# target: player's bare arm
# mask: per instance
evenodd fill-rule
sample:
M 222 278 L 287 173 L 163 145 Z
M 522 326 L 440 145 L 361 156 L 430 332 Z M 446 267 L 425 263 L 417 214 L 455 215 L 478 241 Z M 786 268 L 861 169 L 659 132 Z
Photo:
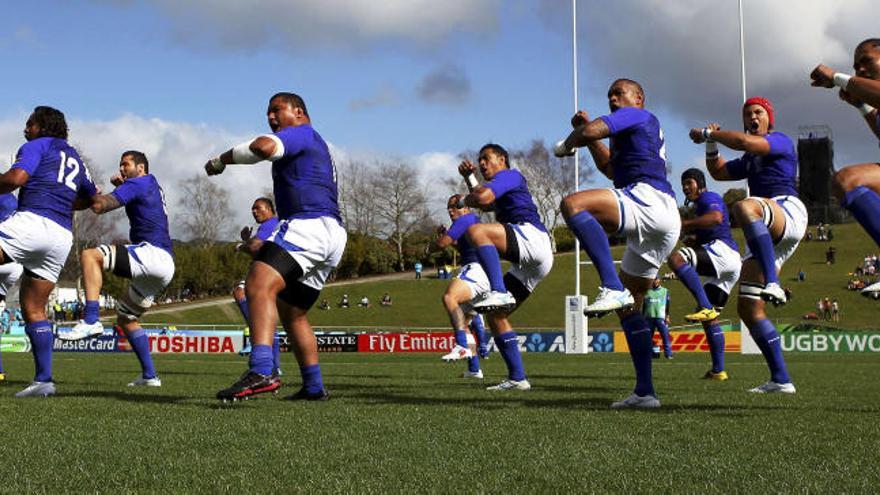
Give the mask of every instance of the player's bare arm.
M 472 188 L 469 183 L 469 188 L 471 189 L 471 193 L 463 197 L 458 201 L 461 206 L 475 207 L 485 211 L 491 210 L 495 200 L 495 195 L 492 190 L 482 185 L 478 185 Z M 458 170 L 460 174 L 466 179 L 470 176 L 475 177 L 476 167 L 470 160 L 466 159 L 460 163 Z
M 92 198 L 90 207 L 93 212 L 97 214 L 102 214 L 120 208 L 122 205 L 114 195 L 110 194 L 105 195 L 103 194 L 99 194 Z
M 555 147 L 554 152 L 557 156 L 564 156 L 573 154 L 573 150 L 579 147 L 587 147 L 599 171 L 608 178 L 612 178 L 610 166 L 611 155 L 609 149 L 600 141 L 610 136 L 610 130 L 604 120 L 598 119 L 591 121 L 586 111 L 580 110 L 571 119 L 573 130 L 566 139 Z
M 4 194 L 12 192 L 25 184 L 29 178 L 29 174 L 24 170 L 20 168 L 13 168 L 0 175 L 0 194 Z
M 209 176 L 218 175 L 225 170 L 226 165 L 245 165 L 254 164 L 266 160 L 273 161 L 283 156 L 284 149 L 283 145 L 279 139 L 273 135 L 263 135 L 252 140 L 235 146 L 208 161 L 204 166 L 206 171 Z
M 820 64 L 814 69 L 810 75 L 812 81 L 810 85 L 817 87 L 832 88 L 836 86 L 844 90 L 854 98 L 875 108 L 880 108 L 880 81 L 864 77 L 852 76 L 837 72 L 833 69 L 827 66 Z
M 713 145 L 715 133 L 721 130 L 720 125 L 716 123 L 710 123 L 704 128 L 692 128 L 689 133 L 689 136 L 695 144 L 707 144 L 706 159 L 706 169 L 715 180 L 726 181 L 733 180 L 727 172 L 725 165 L 726 161 L 717 149 L 717 145 Z M 707 138 L 710 134 L 712 137 L 711 141 Z
M 719 225 L 723 223 L 723 214 L 719 211 L 712 211 L 692 219 L 683 219 L 681 228 L 682 232 L 687 232 L 700 229 L 710 228 Z

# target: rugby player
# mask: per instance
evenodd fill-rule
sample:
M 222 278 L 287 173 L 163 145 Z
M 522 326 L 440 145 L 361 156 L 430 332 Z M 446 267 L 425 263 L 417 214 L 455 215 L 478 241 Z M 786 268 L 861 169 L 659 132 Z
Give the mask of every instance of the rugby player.
M 498 223 L 475 223 L 467 228 L 467 241 L 476 248 L 476 255 L 489 281 L 490 291 L 473 302 L 475 311 L 489 313 L 489 322 L 497 347 L 508 369 L 508 376 L 501 383 L 486 388 L 495 391 L 518 390 L 525 391 L 531 388 L 523 367 L 517 336 L 507 318 L 524 302 L 552 268 L 553 256 L 549 235 L 538 214 L 527 185 L 527 181 L 519 171 L 510 168 L 509 154 L 501 145 L 489 143 L 480 148 L 478 158 L 479 170 L 486 182 L 480 186 L 475 175 L 476 168 L 467 158 L 459 166 L 459 172 L 465 179 L 471 192 L 460 199 L 458 205 L 494 211 Z M 502 275 L 501 255 L 513 265 L 506 274 Z
M 63 113 L 52 107 L 38 105 L 28 119 L 24 131 L 26 142 L 17 151 L 15 162 L 9 170 L 0 176 L 0 194 L 6 194 L 20 188 L 17 211 L 0 224 L 0 264 L 17 262 L 23 266 L 20 293 L 20 299 L 26 332 L 30 340 L 35 363 L 35 377 L 30 385 L 14 395 L 18 397 L 44 397 L 56 394 L 52 375 L 53 329 L 47 318 L 46 309 L 49 295 L 54 288 L 72 245 L 73 210 L 89 208 L 97 191 L 86 167 L 76 150 L 67 143 L 68 127 Z
M 24 268 L 18 263 L 13 262 L 0 265 L 0 313 L 6 308 L 6 299 L 8 292 L 20 278 Z M 10 193 L 0 195 L 0 222 L 4 221 L 14 213 L 17 207 L 17 199 L 15 195 Z M 0 358 L 0 382 L 5 381 L 6 377 L 5 371 L 2 364 L 2 358 Z
M 144 153 L 134 150 L 122 152 L 118 172 L 109 180 L 116 188 L 110 193 L 96 196 L 90 209 L 97 214 L 103 214 L 124 207 L 130 226 L 129 236 L 130 244 L 105 244 L 81 251 L 81 261 L 86 300 L 83 319 L 69 331 L 58 335 L 61 340 L 78 340 L 102 335 L 104 330 L 99 318 L 99 299 L 103 283 L 103 270 L 130 280 L 128 291 L 116 301 L 117 324 L 122 330 L 141 365 L 142 375 L 127 385 L 131 387 L 141 386 L 160 387 L 162 383 L 156 372 L 151 356 L 149 338 L 138 322 L 144 312 L 153 304 L 154 298 L 166 288 L 174 275 L 175 267 L 172 242 L 170 236 L 164 193 L 156 178 L 149 170 L 149 161 Z
M 341 260 L 347 237 L 338 209 L 336 175 L 327 144 L 312 126 L 304 100 L 294 93 L 282 92 L 270 97 L 266 118 L 272 132 L 240 144 L 207 162 L 204 167 L 208 175 L 220 175 L 228 165 L 250 165 L 266 160 L 272 161 L 273 190 L 280 221 L 278 227 L 265 243 L 254 239 L 253 248 L 259 247 L 246 279 L 245 290 L 249 308 L 252 344 L 248 371 L 229 387 L 218 392 L 218 400 L 234 400 L 280 388 L 280 378 L 272 373 L 273 360 L 272 345 L 276 322 L 280 317 L 299 365 L 303 383 L 300 391 L 286 398 L 290 400 L 328 400 L 329 393 L 324 386 L 318 358 L 317 342 L 307 316 L 331 272 Z
M 673 250 L 679 237 L 680 220 L 673 190 L 666 176 L 666 155 L 663 135 L 658 119 L 645 108 L 645 92 L 638 82 L 628 79 L 618 79 L 612 83 L 607 94 L 610 113 L 593 120 L 582 110 L 571 118 L 573 130 L 565 140 L 556 144 L 554 151 L 558 157 L 575 154 L 576 148 L 587 146 L 599 171 L 613 181 L 614 188 L 579 191 L 564 198 L 561 205 L 563 216 L 596 267 L 601 280 L 599 295 L 585 310 L 585 315 L 599 317 L 616 310 L 625 334 L 636 374 L 636 384 L 632 394 L 612 404 L 611 408 L 658 408 L 660 404 L 652 381 L 652 333 L 646 320 L 640 311 L 646 293 L 652 286 L 661 265 Z M 606 234 L 623 234 L 627 240 L 619 277 L 615 268 Z M 610 146 L 605 146 L 600 140 L 610 137 Z
M 695 218 L 682 220 L 682 232 L 696 235 L 695 245 L 686 245 L 669 257 L 668 265 L 694 297 L 698 305 L 697 312 L 685 316 L 686 321 L 702 323 L 711 354 L 712 367 L 702 378 L 722 381 L 729 379 L 724 364 L 725 341 L 723 331 L 718 320 L 721 311 L 728 301 L 730 293 L 738 280 L 742 263 L 737 244 L 731 235 L 728 210 L 721 196 L 707 189 L 705 176 L 700 169 L 691 168 L 684 171 L 681 177 L 682 189 L 687 203 L 695 203 Z
M 261 244 L 267 240 L 273 234 L 278 222 L 273 201 L 266 197 L 260 197 L 254 201 L 251 210 L 252 215 L 258 226 L 255 234 L 251 227 L 246 226 L 240 231 L 241 242 L 236 245 L 236 250 L 254 257 L 257 253 Z M 243 317 L 248 330 L 244 337 L 244 347 L 240 353 L 242 355 L 249 355 L 251 351 L 249 328 L 249 314 L 245 289 L 245 281 L 241 280 L 233 289 L 233 297 Z M 281 376 L 280 361 L 280 338 L 276 330 L 273 339 L 273 372 Z
M 737 312 L 764 356 L 771 373 L 770 380 L 748 391 L 755 393 L 796 393 L 795 387 L 791 382 L 782 352 L 780 337 L 765 311 L 765 301 L 780 305 L 786 303 L 786 295 L 779 283 L 778 274 L 785 262 L 794 253 L 807 228 L 807 209 L 797 196 L 796 177 L 798 164 L 794 144 L 788 136 L 774 130 L 775 121 L 774 108 L 768 99 L 761 97 L 751 97 L 743 104 L 742 113 L 744 132 L 723 130 L 714 122 L 703 128 L 690 129 L 690 138 L 697 144 L 706 143 L 706 166 L 714 180 L 727 181 L 747 180 L 751 196 L 733 205 L 733 215 L 744 232 L 748 249 L 743 261 Z M 728 161 L 721 157 L 716 142 L 730 149 L 744 152 L 740 158 Z
M 481 316 L 473 312 L 470 302 L 489 291 L 489 282 L 477 258 L 475 249 L 469 242 L 465 234 L 470 226 L 479 223 L 479 218 L 466 207 L 458 207 L 461 195 L 453 195 L 448 199 L 447 211 L 452 223 L 429 248 L 432 252 L 441 250 L 455 243 L 460 253 L 461 268 L 456 277 L 451 280 L 442 298 L 442 302 L 448 314 L 454 332 L 456 344 L 450 352 L 441 358 L 445 361 L 468 360 L 468 368 L 463 374 L 464 378 L 482 379 L 483 375 L 478 358 L 488 356 L 488 336 L 484 328 Z M 468 346 L 467 332 L 468 327 L 472 330 L 477 345 L 479 357 L 475 355 Z
M 817 66 L 811 74 L 812 86 L 830 88 L 839 87 L 839 97 L 859 110 L 870 130 L 880 140 L 880 114 L 876 108 L 880 108 L 880 38 L 871 38 L 863 41 L 856 46 L 853 67 L 855 71 L 855 76 L 836 72 L 831 68 L 824 65 Z M 880 245 L 880 163 L 868 163 L 845 167 L 834 174 L 832 191 L 844 207 L 848 209 L 878 245 Z M 863 295 L 870 296 L 880 293 L 880 281 L 866 287 L 861 291 Z

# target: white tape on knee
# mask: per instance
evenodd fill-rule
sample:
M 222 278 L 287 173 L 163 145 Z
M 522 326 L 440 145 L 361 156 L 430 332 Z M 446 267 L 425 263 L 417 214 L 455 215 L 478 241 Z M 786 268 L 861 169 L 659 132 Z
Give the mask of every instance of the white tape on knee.
M 103 261 L 103 269 L 106 271 L 112 271 L 115 267 L 116 262 L 115 249 L 113 246 L 107 245 L 99 245 L 98 248 L 102 255 Z

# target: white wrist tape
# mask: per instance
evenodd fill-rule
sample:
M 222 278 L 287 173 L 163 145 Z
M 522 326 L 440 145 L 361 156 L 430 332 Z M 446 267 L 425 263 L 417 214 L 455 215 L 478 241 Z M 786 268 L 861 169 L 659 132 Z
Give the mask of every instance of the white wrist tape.
M 212 158 L 210 161 L 212 168 L 218 173 L 222 173 L 225 169 L 226 165 L 222 162 L 219 156 Z
M 474 173 L 471 173 L 465 177 L 465 181 L 468 187 L 472 190 L 477 187 L 478 187 L 479 183 Z
M 861 115 L 865 116 L 869 115 L 873 110 L 874 112 L 874 107 L 871 106 L 865 103 L 863 103 L 858 107 L 857 107 Z
M 840 73 L 835 73 L 833 77 L 833 84 L 845 90 L 852 76 L 846 74 Z
M 706 141 L 705 145 L 706 147 L 705 153 L 706 157 L 713 158 L 717 157 L 719 153 L 718 147 L 716 142 L 712 141 Z

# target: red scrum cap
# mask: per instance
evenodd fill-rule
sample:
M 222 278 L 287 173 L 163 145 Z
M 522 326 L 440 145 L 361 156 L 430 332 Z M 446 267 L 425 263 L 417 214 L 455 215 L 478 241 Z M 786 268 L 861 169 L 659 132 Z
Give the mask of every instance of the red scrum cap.
M 772 103 L 768 99 L 758 96 L 747 99 L 743 105 L 743 109 L 751 105 L 758 105 L 764 108 L 768 115 L 769 121 L 769 125 L 772 127 L 774 124 L 775 119 L 774 114 L 774 109 Z

